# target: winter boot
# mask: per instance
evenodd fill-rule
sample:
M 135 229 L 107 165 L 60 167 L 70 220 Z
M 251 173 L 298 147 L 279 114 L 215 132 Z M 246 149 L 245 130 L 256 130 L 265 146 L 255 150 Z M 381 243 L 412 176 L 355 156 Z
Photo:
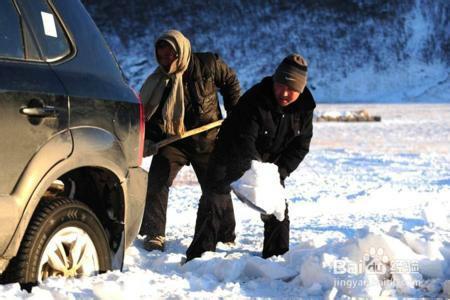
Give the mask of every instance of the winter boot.
M 234 248 L 236 245 L 235 241 L 231 241 L 227 242 L 222 242 L 223 244 L 224 245 L 230 248 Z
M 148 250 L 146 251 L 150 251 L 157 250 L 162 252 L 164 251 L 165 241 L 165 237 L 163 236 L 156 236 L 150 237 L 152 236 L 148 237 L 145 237 L 143 244 L 144 249 Z

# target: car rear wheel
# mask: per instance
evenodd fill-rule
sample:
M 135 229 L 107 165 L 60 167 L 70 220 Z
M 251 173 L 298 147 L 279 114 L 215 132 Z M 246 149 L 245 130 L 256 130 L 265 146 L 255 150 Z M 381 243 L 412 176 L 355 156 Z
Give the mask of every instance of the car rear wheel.
M 101 223 L 89 207 L 80 201 L 64 198 L 42 200 L 37 212 L 33 217 L 24 236 L 18 255 L 13 259 L 8 267 L 7 276 L 9 282 L 21 282 L 24 288 L 28 289 L 33 285 L 50 277 L 77 277 L 94 275 L 111 269 L 111 256 L 106 235 Z

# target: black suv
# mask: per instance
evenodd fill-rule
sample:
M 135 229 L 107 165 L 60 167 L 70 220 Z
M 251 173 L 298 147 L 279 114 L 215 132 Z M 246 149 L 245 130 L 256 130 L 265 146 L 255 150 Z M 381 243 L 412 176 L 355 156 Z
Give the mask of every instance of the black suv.
M 133 241 L 140 227 L 145 203 L 147 173 L 139 167 L 142 159 L 144 132 L 143 107 L 138 98 L 128 86 L 114 57 L 94 23 L 79 0 L 0 0 L 0 248 L 0 271 L 3 282 L 20 282 L 26 285 L 39 282 L 50 276 L 78 277 L 122 267 L 125 248 Z

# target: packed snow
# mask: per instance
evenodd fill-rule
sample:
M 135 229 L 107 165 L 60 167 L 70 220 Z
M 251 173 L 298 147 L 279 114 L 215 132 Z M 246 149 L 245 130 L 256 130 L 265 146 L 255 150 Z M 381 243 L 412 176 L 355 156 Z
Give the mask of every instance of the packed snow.
M 275 164 L 259 162 L 255 160 L 251 162 L 251 167 L 237 180 L 231 183 L 231 188 L 238 198 L 252 208 L 261 213 L 269 215 L 273 214 L 279 221 L 283 221 L 285 217 L 286 199 L 284 188 L 281 184 L 277 166 Z
M 356 123 L 322 122 L 314 124 L 314 136 L 310 153 L 298 169 L 285 181 L 291 225 L 290 250 L 284 255 L 264 260 L 260 257 L 263 239 L 263 224 L 258 213 L 233 197 L 237 223 L 235 247 L 219 243 L 216 253 L 209 252 L 185 264 L 181 264 L 193 234 L 198 200 L 202 194 L 190 167 L 184 168 L 171 189 L 169 202 L 166 252 L 146 252 L 142 246 L 142 236 L 138 238 L 126 252 L 124 269 L 92 277 L 77 279 L 49 279 L 29 293 L 20 290 L 19 284 L 0 285 L 0 299 L 105 299 L 170 298 L 214 298 L 295 297 L 344 298 L 354 296 L 429 297 L 450 298 L 450 105 L 317 105 L 320 112 L 366 109 L 372 114 L 382 116 L 382 122 Z

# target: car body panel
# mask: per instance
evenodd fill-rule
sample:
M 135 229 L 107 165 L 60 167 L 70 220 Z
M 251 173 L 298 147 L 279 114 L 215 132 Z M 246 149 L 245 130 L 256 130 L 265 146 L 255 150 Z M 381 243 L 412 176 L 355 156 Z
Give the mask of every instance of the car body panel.
M 0 60 L 0 109 L 2 113 L 0 120 L 0 141 L 2 152 L 0 156 L 0 165 L 3 169 L 0 173 L 0 195 L 7 195 L 11 194 L 19 178 L 30 160 L 40 149 L 46 143 L 57 133 L 68 129 L 68 102 L 65 92 L 58 79 L 50 68 L 45 64 L 6 61 Z M 31 117 L 21 113 L 21 109 L 32 106 L 53 107 L 56 115 L 47 118 Z
M 6 195 L 0 196 L 0 222 L 2 229 L 0 232 L 0 253 L 4 253 L 17 229 L 21 221 L 26 226 L 30 220 L 23 222 L 23 218 L 27 219 L 26 207 L 31 205 L 34 209 L 37 203 L 33 204 L 30 200 L 32 194 L 39 194 L 38 201 L 44 192 L 40 193 L 37 188 L 51 168 L 67 158 L 72 151 L 72 140 L 69 131 L 64 131 L 54 137 L 43 146 L 30 161 L 17 183 L 16 187 L 11 195 Z
M 113 253 L 113 268 L 121 268 L 125 249 L 129 246 L 139 231 L 145 204 L 147 173 L 139 167 L 140 133 L 140 101 L 129 87 L 114 57 L 101 34 L 79 0 L 47 0 L 60 21 L 71 44 L 71 53 L 55 60 L 41 62 L 0 59 L 0 108 L 2 115 L 0 123 L 0 140 L 1 146 L 0 165 L 3 171 L 0 175 L 0 222 L 2 229 L 0 236 L 0 274 L 6 267 L 9 260 L 16 255 L 28 225 L 42 197 L 54 182 L 68 173 L 81 168 L 105 169 L 120 186 L 123 210 L 120 221 L 115 215 L 113 221 L 123 223 L 120 246 Z M 29 106 L 32 99 L 33 103 L 54 109 L 56 115 L 37 119 L 23 114 L 23 108 Z M 28 47 L 42 48 L 38 39 L 28 37 L 29 33 L 24 32 Z M 29 31 L 32 23 L 22 28 Z
M 75 145 L 70 156 L 60 161 L 51 168 L 47 170 L 45 176 L 26 174 L 23 178 L 24 183 L 18 185 L 23 188 L 17 190 L 18 192 L 10 197 L 0 204 L 5 204 L 4 208 L 10 211 L 14 210 L 18 212 L 23 211 L 21 217 L 18 227 L 13 236 L 12 241 L 2 253 L 2 257 L 8 258 L 14 256 L 17 251 L 26 228 L 31 218 L 36 207 L 50 184 L 63 175 L 72 170 L 84 167 L 95 167 L 109 170 L 117 177 L 123 188 L 126 206 L 141 208 L 145 198 L 142 194 L 142 186 L 131 188 L 129 186 L 129 172 L 120 144 L 115 136 L 100 128 L 81 127 L 70 130 L 70 133 Z M 43 169 L 42 165 L 46 165 L 46 159 L 44 151 L 41 156 L 37 157 L 30 164 L 30 172 Z M 30 178 L 42 178 L 27 201 L 27 193 L 33 185 Z M 9 214 L 0 213 L 0 220 L 5 223 L 6 221 L 12 222 Z M 141 182 L 146 174 L 141 174 L 135 178 L 136 182 Z M 48 148 L 57 148 L 49 144 Z M 1 206 L 0 212 L 6 211 Z M 127 226 L 125 226 L 125 232 L 127 232 Z M 42 167 L 36 168 L 37 165 Z
M 87 125 L 100 127 L 115 133 L 123 143 L 128 146 L 124 150 L 129 167 L 138 167 L 139 139 L 139 109 L 136 96 L 132 90 L 127 84 L 118 64 L 101 34 L 95 24 L 79 1 L 53 0 L 55 6 L 69 31 L 69 35 L 76 46 L 76 56 L 50 65 L 64 84 L 65 88 L 70 96 L 71 118 L 69 127 L 75 127 Z
M 128 202 L 125 208 L 125 248 L 129 247 L 137 235 L 140 229 L 144 212 L 146 195 L 147 191 L 147 177 L 148 173 L 140 167 L 134 168 L 129 168 L 129 175 L 127 179 L 127 187 L 123 189 L 125 190 L 128 197 Z

